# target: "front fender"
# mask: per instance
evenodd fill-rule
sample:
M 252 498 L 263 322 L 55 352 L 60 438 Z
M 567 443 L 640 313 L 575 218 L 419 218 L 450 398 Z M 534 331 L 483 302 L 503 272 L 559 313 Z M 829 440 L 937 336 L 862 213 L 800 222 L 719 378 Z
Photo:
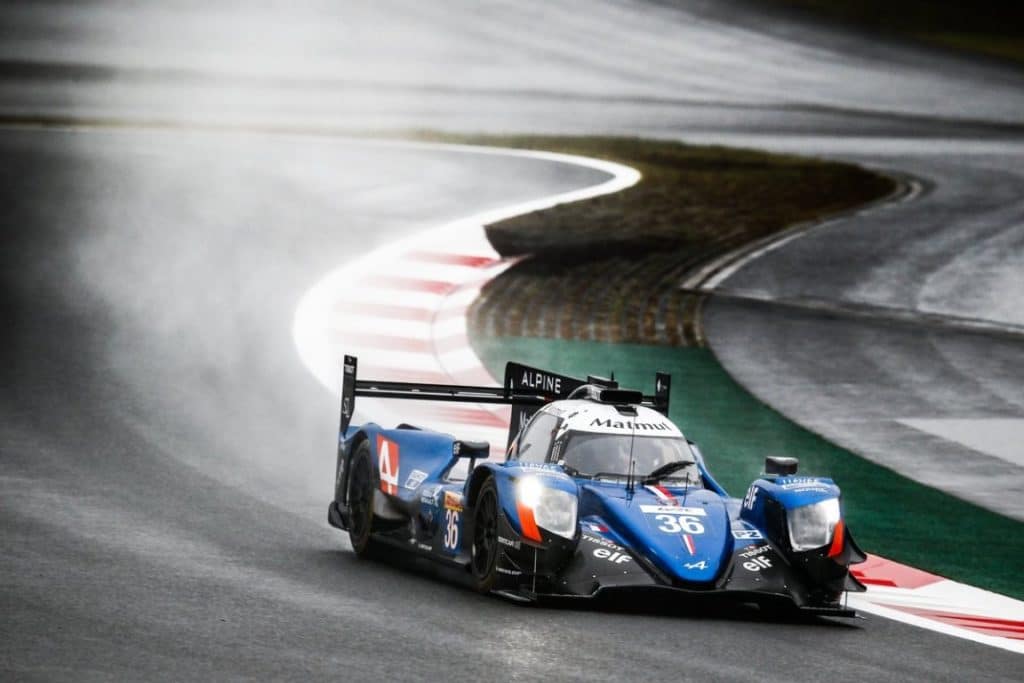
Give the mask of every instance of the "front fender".
M 533 593 L 553 591 L 561 573 L 572 559 L 580 538 L 579 523 L 577 518 L 574 537 L 569 539 L 539 527 L 533 518 L 531 509 L 527 508 L 518 500 L 516 488 L 519 481 L 526 477 L 537 476 L 545 486 L 567 491 L 578 497 L 578 486 L 556 466 L 529 466 L 487 463 L 478 465 L 466 487 L 475 508 L 481 487 L 490 478 L 495 482 L 499 508 L 499 542 L 501 549 L 499 568 L 502 585 L 511 590 Z

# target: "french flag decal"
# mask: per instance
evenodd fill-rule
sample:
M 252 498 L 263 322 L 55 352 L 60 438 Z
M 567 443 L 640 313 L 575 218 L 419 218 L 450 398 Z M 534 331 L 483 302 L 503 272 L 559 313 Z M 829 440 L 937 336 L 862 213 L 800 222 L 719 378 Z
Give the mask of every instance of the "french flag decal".
M 672 493 L 662 486 L 658 485 L 647 485 L 646 488 L 657 497 L 662 504 L 667 505 L 679 505 L 679 502 Z
M 691 556 L 695 555 L 695 544 L 692 536 L 688 534 L 683 536 L 685 545 L 687 549 Z

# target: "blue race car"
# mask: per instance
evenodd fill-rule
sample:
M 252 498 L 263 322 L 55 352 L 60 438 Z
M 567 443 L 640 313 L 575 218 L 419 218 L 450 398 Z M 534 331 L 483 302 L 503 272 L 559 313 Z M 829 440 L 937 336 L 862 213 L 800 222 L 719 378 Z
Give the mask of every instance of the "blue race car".
M 671 377 L 658 372 L 653 397 L 619 387 L 614 381 L 592 376 L 582 380 L 508 362 L 502 388 L 383 382 L 357 379 L 357 358 L 345 356 L 335 492 L 328 514 L 330 524 L 347 532 L 358 556 L 389 546 L 465 570 L 478 590 L 530 602 L 546 596 L 594 597 L 605 594 L 660 591 L 676 594 L 731 597 L 740 601 L 779 606 L 827 616 L 855 616 L 841 602 L 844 591 L 864 591 L 848 567 L 866 559 L 843 522 L 840 489 L 828 478 L 796 476 L 797 459 L 767 457 L 764 475 L 752 483 L 743 499 L 731 498 L 709 473 L 699 450 L 667 417 Z M 388 430 L 373 423 L 350 427 L 356 396 L 512 405 L 506 462 L 487 462 L 491 445 L 404 424 Z

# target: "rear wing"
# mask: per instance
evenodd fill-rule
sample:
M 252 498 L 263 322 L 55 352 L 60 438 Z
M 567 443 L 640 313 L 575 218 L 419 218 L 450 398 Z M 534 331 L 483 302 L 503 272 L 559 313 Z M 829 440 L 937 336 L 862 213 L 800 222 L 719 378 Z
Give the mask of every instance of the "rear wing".
M 568 398 L 573 391 L 583 385 L 592 384 L 611 389 L 618 389 L 617 381 L 591 376 L 584 380 L 512 362 L 506 364 L 503 387 L 492 387 L 366 380 L 357 378 L 357 357 L 345 355 L 344 359 L 341 410 L 339 433 L 343 436 L 350 424 L 357 396 L 380 398 L 512 405 L 512 415 L 508 436 L 508 446 L 512 443 L 522 427 L 535 412 L 548 402 Z M 655 393 L 651 396 L 641 395 L 641 405 L 652 408 L 668 416 L 671 375 L 658 371 L 655 378 Z

